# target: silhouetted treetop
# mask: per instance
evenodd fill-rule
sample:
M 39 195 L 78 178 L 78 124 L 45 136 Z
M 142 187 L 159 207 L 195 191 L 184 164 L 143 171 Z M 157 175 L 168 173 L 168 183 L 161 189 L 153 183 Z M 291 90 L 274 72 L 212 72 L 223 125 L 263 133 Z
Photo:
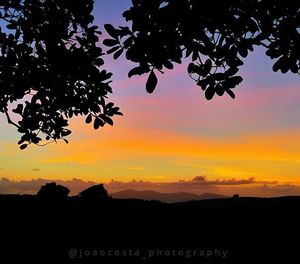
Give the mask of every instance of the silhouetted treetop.
M 37 194 L 38 197 L 44 200 L 52 201 L 55 200 L 61 200 L 67 198 L 70 191 L 67 187 L 60 185 L 58 185 L 54 182 L 50 183 L 48 183 L 42 186 L 41 187 Z
M 83 198 L 87 200 L 97 201 L 98 200 L 107 200 L 109 197 L 107 190 L 104 188 L 103 184 L 96 184 L 98 185 L 94 185 L 86 189 L 79 193 L 79 197 Z
M 93 123 L 95 130 L 107 123 L 113 125 L 112 116 L 120 113 L 119 108 L 110 102 L 106 102 L 107 95 L 112 92 L 109 80 L 112 74 L 98 67 L 103 65 L 102 57 L 103 53 L 97 42 L 101 33 L 93 23 L 93 17 L 91 13 L 93 9 L 93 0 L 82 0 L 78 1 L 60 0 L 8 0 L 0 2 L 0 111 L 6 115 L 8 123 L 14 125 L 22 135 L 19 145 L 22 150 L 30 143 L 41 144 L 43 139 L 48 142 L 64 138 L 72 132 L 67 128 L 69 118 L 80 115 L 86 116 L 86 123 Z
M 104 45 L 111 47 L 106 53 L 113 53 L 116 60 L 124 51 L 127 59 L 139 64 L 129 72 L 128 77 L 149 73 L 146 89 L 149 93 L 153 92 L 157 84 L 156 72 L 163 73 L 164 69 L 173 69 L 174 64 L 179 64 L 187 57 L 190 61 L 187 70 L 189 75 L 205 93 L 205 97 L 209 100 L 213 98 L 215 94 L 222 96 L 225 92 L 235 99 L 233 89 L 244 80 L 238 73 L 243 61 L 256 46 L 262 46 L 266 48 L 266 55 L 275 60 L 273 71 L 299 73 L 300 57 L 299 49 L 300 45 L 300 1 L 288 0 L 281 1 L 275 0 L 212 0 L 208 1 L 190 0 L 132 0 L 132 7 L 123 13 L 126 20 L 132 22 L 131 28 L 127 27 L 116 28 L 111 25 L 104 25 L 111 38 L 104 41 Z

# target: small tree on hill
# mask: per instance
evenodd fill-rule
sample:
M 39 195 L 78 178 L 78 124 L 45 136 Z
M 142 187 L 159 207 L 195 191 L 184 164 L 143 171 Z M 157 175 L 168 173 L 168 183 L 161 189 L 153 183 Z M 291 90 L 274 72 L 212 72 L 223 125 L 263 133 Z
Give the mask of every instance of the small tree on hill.
M 50 183 L 48 183 L 42 186 L 37 194 L 38 197 L 44 200 L 52 201 L 63 200 L 67 198 L 70 191 L 68 188 L 61 185 L 58 185 L 54 182 Z
M 103 184 L 97 184 L 99 185 L 94 185 L 81 192 L 80 191 L 79 197 L 80 197 L 87 200 L 98 201 L 96 200 L 101 201 L 109 199 L 109 196 L 107 191 L 104 187 Z

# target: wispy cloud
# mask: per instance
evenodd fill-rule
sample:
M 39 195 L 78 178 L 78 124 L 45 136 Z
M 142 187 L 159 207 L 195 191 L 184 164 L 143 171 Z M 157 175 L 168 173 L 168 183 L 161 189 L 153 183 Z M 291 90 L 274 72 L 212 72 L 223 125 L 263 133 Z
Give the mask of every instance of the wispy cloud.
M 134 180 L 126 182 L 113 180 L 105 184 L 105 188 L 111 193 L 123 190 L 131 189 L 138 190 L 152 190 L 165 193 L 176 192 L 189 192 L 197 194 L 211 192 L 219 194 L 230 195 L 234 193 L 240 193 L 241 195 L 262 196 L 296 195 L 300 195 L 300 186 L 280 183 L 255 180 L 255 178 L 243 179 L 225 179 L 209 180 L 202 176 L 197 176 L 190 180 L 181 180 L 174 182 L 164 182 L 160 183 L 148 181 Z M 9 193 L 32 194 L 36 193 L 43 184 L 54 181 L 69 188 L 72 195 L 78 194 L 81 191 L 100 182 L 86 181 L 74 178 L 71 180 L 57 180 L 35 179 L 24 181 L 13 181 L 3 177 L 0 181 L 0 193 L 8 194 Z
M 205 176 L 197 176 L 192 179 L 191 183 L 195 183 L 207 185 L 235 185 L 254 184 L 276 184 L 279 182 L 275 181 L 263 181 L 255 180 L 254 176 L 247 179 L 243 179 L 239 180 L 232 178 L 234 179 L 228 179 L 222 180 L 216 179 L 218 180 L 207 180 Z
M 221 193 L 225 191 L 228 193 L 229 189 L 240 188 L 244 188 L 246 189 L 252 186 L 266 185 L 271 186 L 278 184 L 277 182 L 273 181 L 259 181 L 252 177 L 247 179 L 223 179 L 209 180 L 204 176 L 197 176 L 190 180 L 181 180 L 174 182 L 156 182 L 136 180 L 128 181 L 130 182 L 116 181 L 112 180 L 112 181 L 106 184 L 107 188 L 112 191 L 118 191 L 126 189 L 145 190 L 153 190 L 161 192 L 179 192 L 183 191 L 188 192 L 199 194 L 206 192 L 210 192 Z

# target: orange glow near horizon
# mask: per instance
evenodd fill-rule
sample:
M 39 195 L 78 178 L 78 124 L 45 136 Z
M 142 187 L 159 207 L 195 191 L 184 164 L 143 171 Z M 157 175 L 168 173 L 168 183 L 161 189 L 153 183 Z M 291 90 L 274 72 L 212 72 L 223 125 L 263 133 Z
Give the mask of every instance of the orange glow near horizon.
M 300 169 L 300 157 L 298 151 L 300 143 L 297 139 L 300 131 L 294 131 L 282 133 L 247 135 L 248 136 L 222 139 L 214 139 L 197 136 L 189 136 L 169 131 L 129 128 L 122 125 L 122 120 L 117 120 L 117 127 L 108 127 L 100 131 L 94 131 L 89 127 L 81 128 L 83 120 L 75 120 L 72 125 L 74 135 L 69 145 L 61 143 L 42 148 L 34 147 L 25 152 L 18 151 L 14 144 L 6 144 L 6 165 L 10 166 L 9 170 L 3 168 L 0 175 L 9 177 L 12 179 L 23 180 L 40 177 L 44 178 L 65 179 L 80 178 L 86 180 L 108 182 L 112 179 L 125 181 L 138 180 L 148 180 L 154 182 L 170 182 L 180 180 L 188 180 L 197 175 L 206 175 L 210 179 L 227 179 L 231 178 L 242 179 L 253 177 L 260 180 L 299 183 L 299 177 L 295 173 Z M 19 166 L 14 166 L 18 163 L 13 161 L 18 161 Z M 33 171 L 34 167 L 39 170 Z

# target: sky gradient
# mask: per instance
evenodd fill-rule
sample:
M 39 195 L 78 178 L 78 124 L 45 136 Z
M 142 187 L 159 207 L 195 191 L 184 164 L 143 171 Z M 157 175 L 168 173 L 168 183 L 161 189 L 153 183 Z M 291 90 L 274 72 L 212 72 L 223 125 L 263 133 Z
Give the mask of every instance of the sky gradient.
M 44 147 L 30 146 L 26 151 L 20 151 L 17 145 L 19 136 L 13 127 L 7 125 L 3 116 L 0 117 L 1 125 L 0 148 L 0 178 L 4 177 L 14 181 L 38 179 L 70 180 L 74 178 L 96 182 L 106 182 L 114 181 L 130 182 L 134 179 L 155 183 L 164 183 L 182 181 L 191 181 L 196 175 L 205 175 L 208 180 L 248 179 L 254 176 L 256 186 L 274 185 L 273 180 L 279 185 L 300 185 L 300 92 L 298 75 L 276 73 L 272 73 L 272 61 L 264 55 L 264 49 L 258 48 L 246 59 L 241 74 L 245 80 L 235 89 L 236 99 L 232 100 L 229 96 L 216 97 L 211 101 L 206 101 L 204 94 L 187 75 L 186 64 L 177 66 L 173 71 L 168 71 L 163 75 L 159 75 L 159 84 L 154 94 L 148 94 L 145 90 L 146 77 L 134 77 L 128 80 L 127 73 L 135 65 L 122 58 L 116 62 L 107 55 L 105 68 L 114 73 L 112 86 L 115 93 L 109 98 L 120 107 L 125 116 L 114 118 L 115 125 L 94 131 L 91 125 L 85 125 L 83 118 L 75 118 L 70 121 L 73 132 L 68 145 L 62 142 Z M 96 23 L 103 29 L 103 23 L 111 23 L 117 25 L 125 25 L 121 13 L 130 5 L 130 1 L 103 0 L 96 2 L 94 15 Z M 190 191 L 188 186 L 180 185 L 183 191 Z M 264 191 L 259 191 L 256 195 L 264 195 Z

